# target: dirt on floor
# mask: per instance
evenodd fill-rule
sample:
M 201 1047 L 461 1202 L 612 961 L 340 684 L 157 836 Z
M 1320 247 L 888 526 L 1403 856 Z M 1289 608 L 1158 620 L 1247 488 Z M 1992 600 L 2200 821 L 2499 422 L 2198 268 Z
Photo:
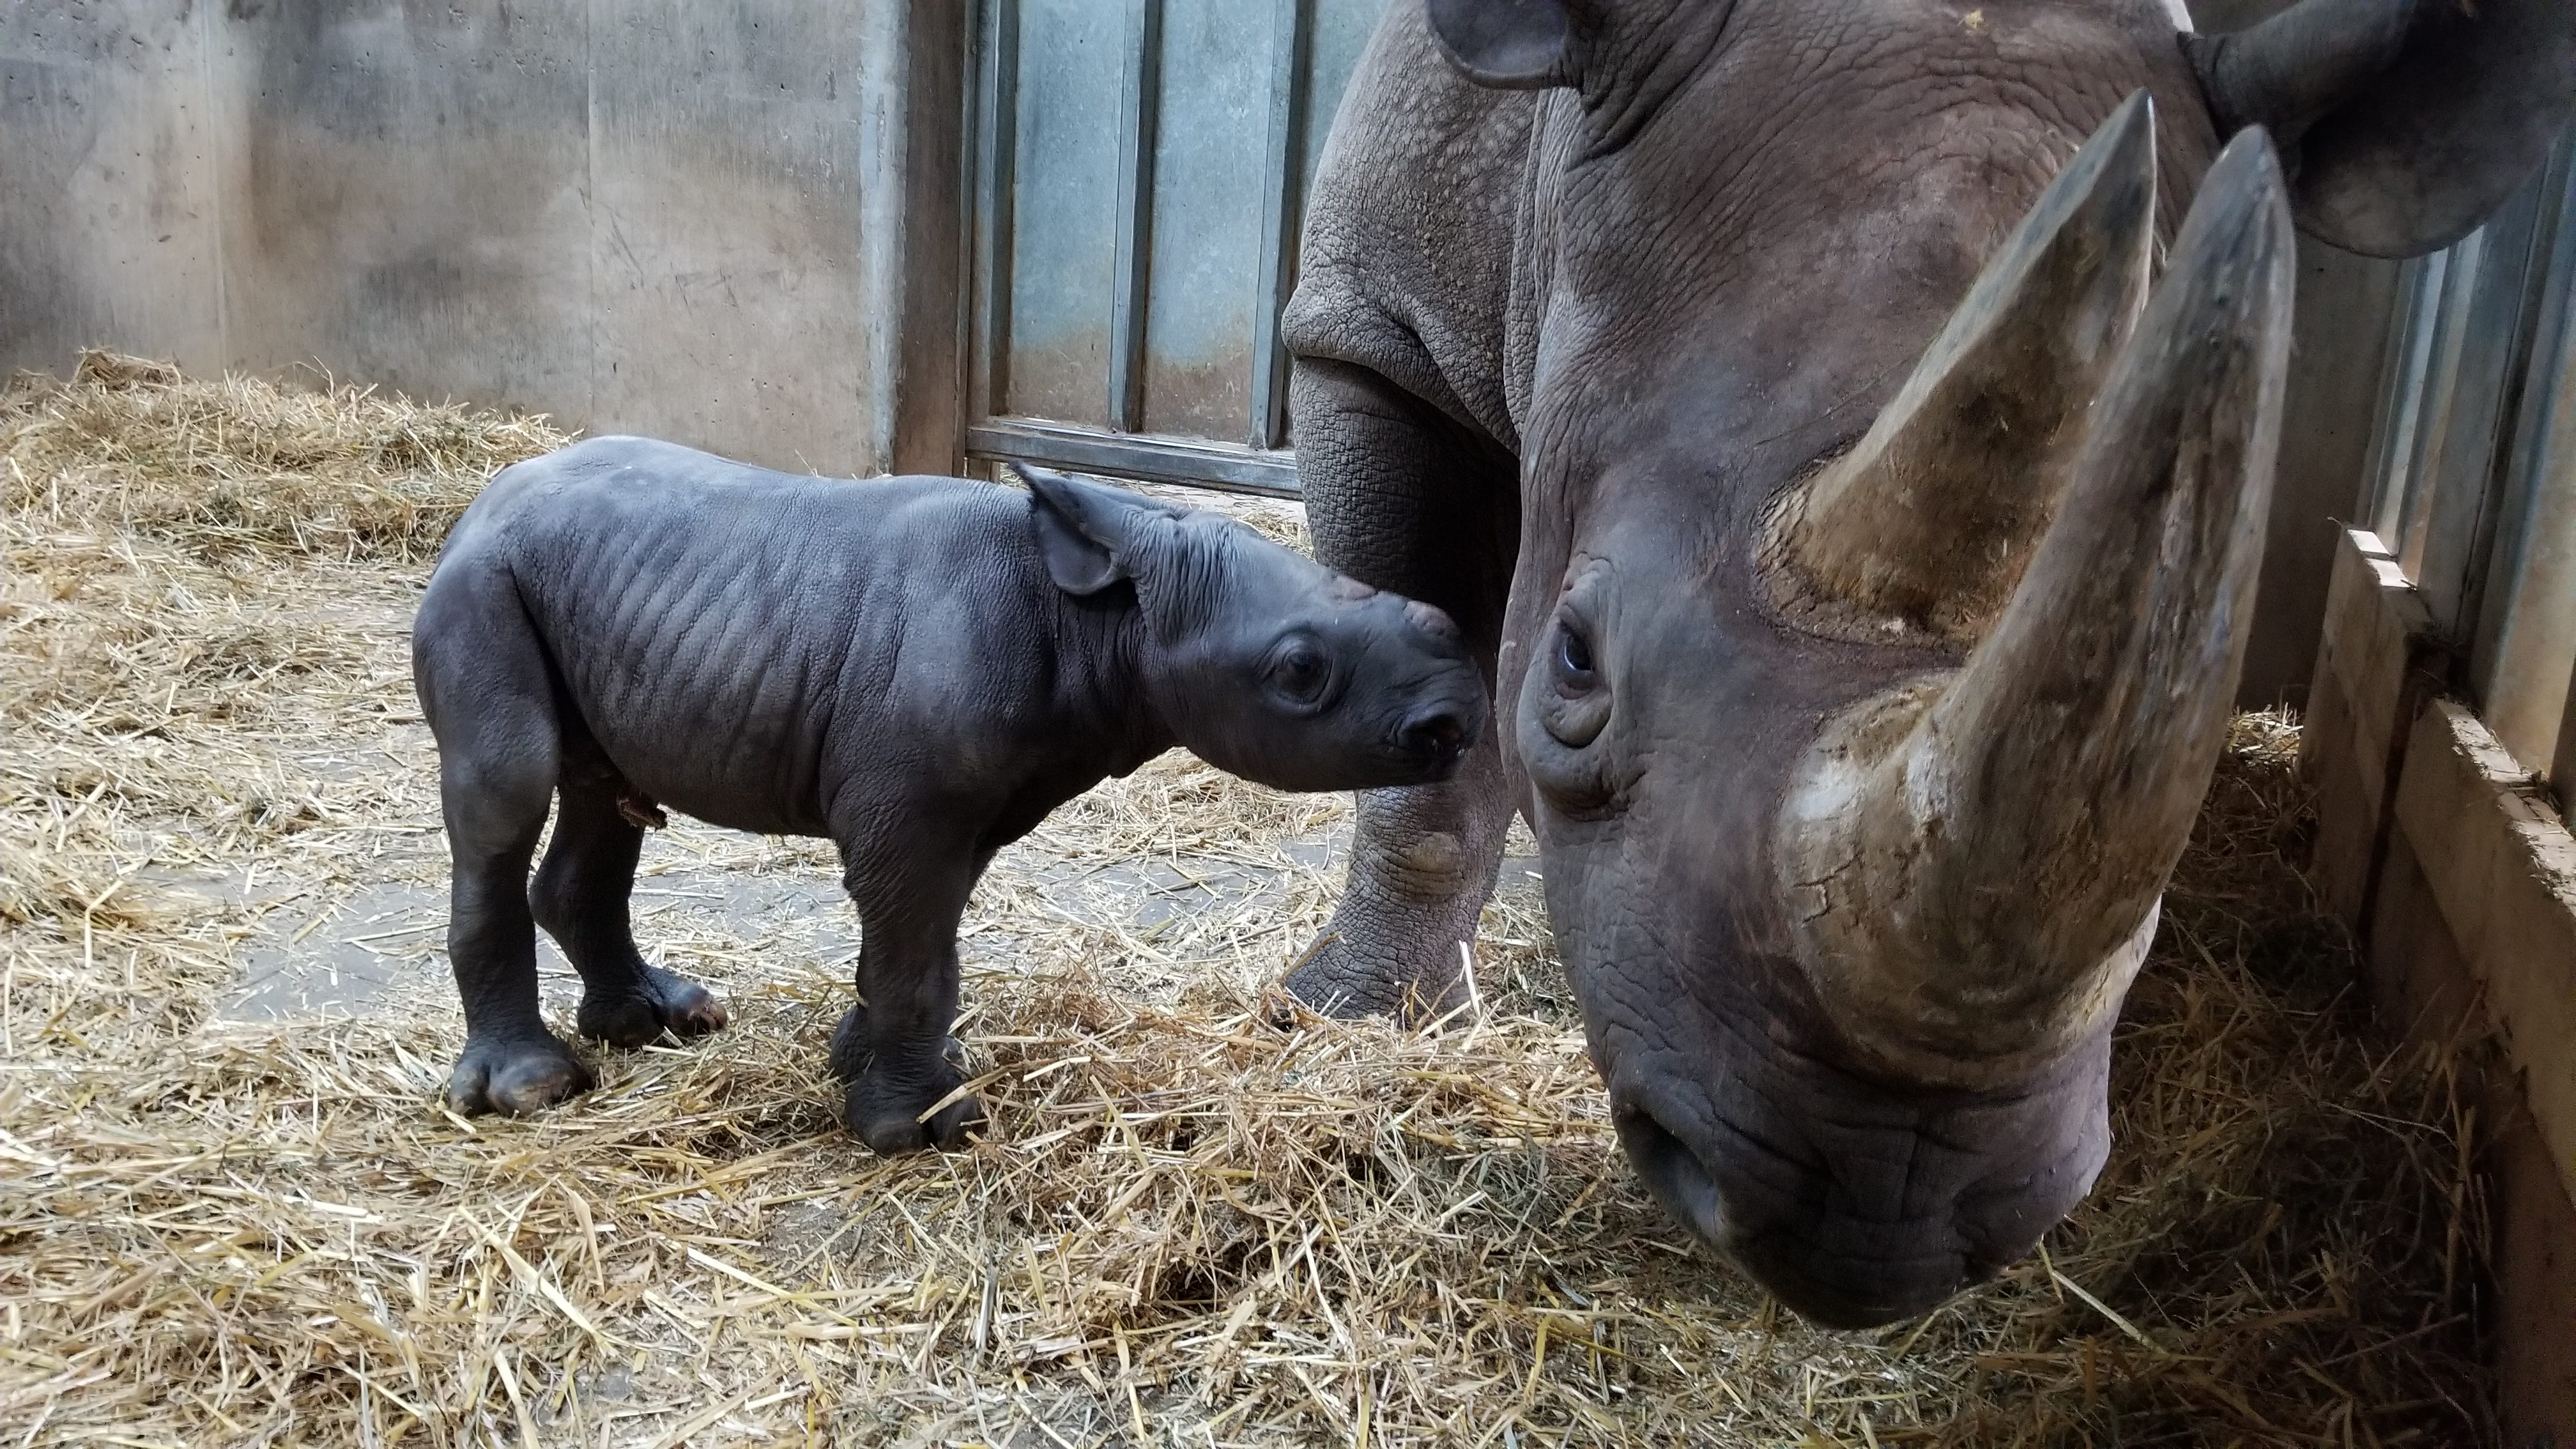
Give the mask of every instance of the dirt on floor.
M 1003 1444 L 2444 1445 L 2492 1443 L 2477 1336 L 2481 1233 L 2459 1106 L 2440 1058 L 2378 1054 L 2361 1028 L 2349 953 L 2296 874 L 2307 826 L 2289 719 L 2242 720 L 2119 1037 L 2114 1159 L 2089 1202 L 2028 1261 L 1917 1323 L 1860 1335 L 1805 1328 L 1655 1212 L 1618 1155 L 1522 842 L 1475 950 L 1484 1006 L 1425 1031 L 1307 1019 L 1280 1030 L 1269 989 L 1328 911 L 1347 804 L 1248 787 L 1176 753 L 1069 805 L 995 864 L 965 926 L 967 1042 L 992 1131 L 972 1152 L 884 1160 L 841 1133 L 822 1061 L 856 939 L 826 846 L 675 824 L 650 838 L 636 903 L 647 951 L 723 993 L 734 1025 L 707 1041 L 592 1056 L 601 1088 L 535 1121 L 459 1120 L 436 1104 L 461 1028 L 441 956 L 444 874 L 431 749 L 408 685 L 406 621 L 442 532 L 494 468 L 563 441 L 541 421 L 414 404 L 341 386 L 282 388 L 94 354 L 70 382 L 23 375 L 0 393 L 0 730 L 0 1441 L 13 1445 L 970 1443 Z M 548 948 L 548 1002 L 569 1023 L 568 972 Z M 1294 512 L 1247 504 L 1255 525 L 1294 538 Z

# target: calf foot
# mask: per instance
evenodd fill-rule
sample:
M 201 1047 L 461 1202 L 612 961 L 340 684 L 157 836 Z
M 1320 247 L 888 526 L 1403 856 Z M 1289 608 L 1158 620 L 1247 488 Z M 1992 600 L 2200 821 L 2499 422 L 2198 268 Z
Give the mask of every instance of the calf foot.
M 941 1052 L 926 1065 L 898 1063 L 895 1054 L 878 1051 L 868 1043 L 866 1007 L 853 1006 L 836 1027 L 828 1059 L 835 1076 L 848 1083 L 845 1099 L 847 1129 L 877 1153 L 890 1155 L 932 1148 L 959 1150 L 987 1120 L 979 1101 L 970 1094 L 928 1112 L 963 1084 L 964 1047 L 952 1037 L 944 1040 Z
M 548 1032 L 505 1039 L 470 1036 L 446 1087 L 448 1107 L 462 1115 L 493 1113 L 517 1116 L 531 1115 L 589 1089 L 595 1083 L 592 1074 L 568 1046 Z
M 828 1065 L 835 1078 L 844 1082 L 855 1082 L 866 1069 L 871 1055 L 866 1036 L 868 1013 L 865 1004 L 855 1004 L 847 1011 L 836 1026 L 827 1054 Z
M 984 1126 L 984 1105 L 970 1093 L 933 1112 L 929 1108 L 967 1081 L 942 1056 L 933 1070 L 886 1070 L 883 1062 L 875 1062 L 853 1082 L 841 1105 L 847 1109 L 850 1134 L 876 1153 L 919 1152 L 926 1146 L 949 1152 L 965 1146 L 970 1134 Z
M 892 1074 L 867 1074 L 849 1085 L 845 1099 L 846 1119 L 851 1133 L 880 1155 L 893 1155 L 935 1148 L 945 1151 L 964 1149 L 988 1120 L 978 1100 L 970 1093 L 923 1117 L 923 1113 L 952 1092 L 964 1080 L 952 1071 L 942 1070 L 915 1081 L 892 1080 Z
M 856 1081 L 868 1068 L 873 1051 L 867 1036 L 868 1008 L 863 1004 L 854 1004 L 844 1015 L 836 1026 L 828 1051 L 827 1062 L 834 1076 L 843 1082 Z M 954 1036 L 944 1038 L 942 1054 L 950 1067 L 962 1074 L 966 1061 L 965 1045 Z
M 632 987 L 612 994 L 587 989 L 577 1013 L 577 1028 L 583 1036 L 630 1050 L 660 1039 L 665 1032 L 682 1039 L 708 1034 L 725 1026 L 730 1018 L 726 1007 L 703 986 L 649 965 L 639 964 Z

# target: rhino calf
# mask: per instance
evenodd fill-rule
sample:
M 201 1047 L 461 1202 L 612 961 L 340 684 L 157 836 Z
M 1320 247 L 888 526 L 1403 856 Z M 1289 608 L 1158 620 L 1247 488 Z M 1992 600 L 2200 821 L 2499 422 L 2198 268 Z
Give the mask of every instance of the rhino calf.
M 1335 574 L 1231 521 L 1055 474 L 1024 469 L 1030 493 L 945 477 L 853 482 L 781 475 L 654 440 L 601 437 L 504 470 L 458 522 L 439 559 L 414 624 L 414 680 L 437 745 L 453 875 L 449 947 L 469 1033 L 446 1093 L 456 1111 L 532 1113 L 587 1088 L 590 1072 L 540 1018 L 533 928 L 546 929 L 583 977 L 579 1033 L 624 1047 L 724 1026 L 727 1012 L 704 987 L 645 963 L 630 933 L 629 898 L 644 828 L 667 806 L 731 829 L 832 838 L 863 927 L 858 996 L 830 1048 L 852 1132 L 881 1153 L 958 1144 L 981 1117 L 946 1049 L 959 991 L 955 931 L 972 886 L 993 854 L 1074 795 L 1180 744 L 1227 771 L 1286 790 L 1331 790 L 1437 782 L 1453 773 L 1487 716 L 1486 684 L 1447 615 Z M 555 800 L 555 831 L 531 885 L 528 867 Z

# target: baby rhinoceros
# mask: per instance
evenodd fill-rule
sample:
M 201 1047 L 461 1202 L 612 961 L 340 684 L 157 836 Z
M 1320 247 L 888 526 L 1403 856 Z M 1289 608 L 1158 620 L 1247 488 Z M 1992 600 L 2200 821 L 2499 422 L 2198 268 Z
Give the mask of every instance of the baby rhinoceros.
M 1331 572 L 1230 520 L 1030 468 L 1027 491 L 934 476 L 858 482 L 781 475 L 658 441 L 600 437 L 506 469 L 466 512 L 447 541 L 415 620 L 415 683 L 437 744 L 453 874 L 449 946 L 469 1033 L 446 1093 L 456 1111 L 531 1113 L 586 1089 L 590 1072 L 540 1018 L 533 927 L 546 929 L 583 978 L 579 1033 L 625 1047 L 722 1027 L 727 1013 L 705 988 L 646 963 L 631 936 L 629 898 L 643 831 L 664 805 L 726 828 L 832 838 L 863 926 L 858 995 L 830 1048 L 852 1131 L 878 1152 L 958 1145 L 981 1116 L 947 1052 L 959 987 L 955 934 L 972 886 L 997 849 L 1030 831 L 1058 804 L 1179 744 L 1226 771 L 1285 790 L 1320 791 L 1435 782 L 1453 773 L 1487 715 L 1485 683 L 1448 616 Z M 527 875 L 552 800 L 560 802 L 543 865 Z

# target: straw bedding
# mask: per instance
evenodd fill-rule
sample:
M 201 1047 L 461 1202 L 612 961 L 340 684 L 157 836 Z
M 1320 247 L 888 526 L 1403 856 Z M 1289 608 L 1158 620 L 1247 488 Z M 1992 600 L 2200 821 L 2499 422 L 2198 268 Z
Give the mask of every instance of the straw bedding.
M 647 844 L 646 947 L 726 993 L 735 1024 L 704 1043 L 605 1055 L 601 1090 L 531 1123 L 448 1117 L 434 1095 L 461 1033 L 433 929 L 442 874 L 430 750 L 409 691 L 404 627 L 438 538 L 493 468 L 562 441 L 545 423 L 331 387 L 297 392 L 94 353 L 69 382 L 22 375 L 0 397 L 0 488 L 6 488 L 5 749 L 0 755 L 0 1439 L 11 1444 L 1460 1443 L 2437 1445 L 2491 1442 L 2475 1330 L 2480 1234 L 2460 1107 L 2439 1059 L 2375 1054 L 2358 1028 L 2348 957 L 2294 871 L 2304 822 L 2289 720 L 2243 719 L 2120 1038 L 2115 1158 L 2089 1203 L 2030 1261 L 1918 1323 L 1867 1335 L 1808 1330 L 1661 1220 L 1619 1160 L 1531 885 L 1516 867 L 1477 948 L 1483 1006 L 1423 1032 L 1304 1019 L 1278 1030 L 1265 990 L 1327 909 L 1342 801 L 1274 796 L 1171 756 L 1068 807 L 999 862 L 969 917 L 966 1038 L 994 1129 L 972 1153 L 881 1161 L 838 1133 L 822 1048 L 846 997 L 848 922 L 821 848 L 681 826 Z M 296 962 L 356 939 L 401 968 L 364 1009 L 289 1021 L 223 1014 L 250 961 Z M 373 940 L 356 907 L 392 891 L 411 913 Z

